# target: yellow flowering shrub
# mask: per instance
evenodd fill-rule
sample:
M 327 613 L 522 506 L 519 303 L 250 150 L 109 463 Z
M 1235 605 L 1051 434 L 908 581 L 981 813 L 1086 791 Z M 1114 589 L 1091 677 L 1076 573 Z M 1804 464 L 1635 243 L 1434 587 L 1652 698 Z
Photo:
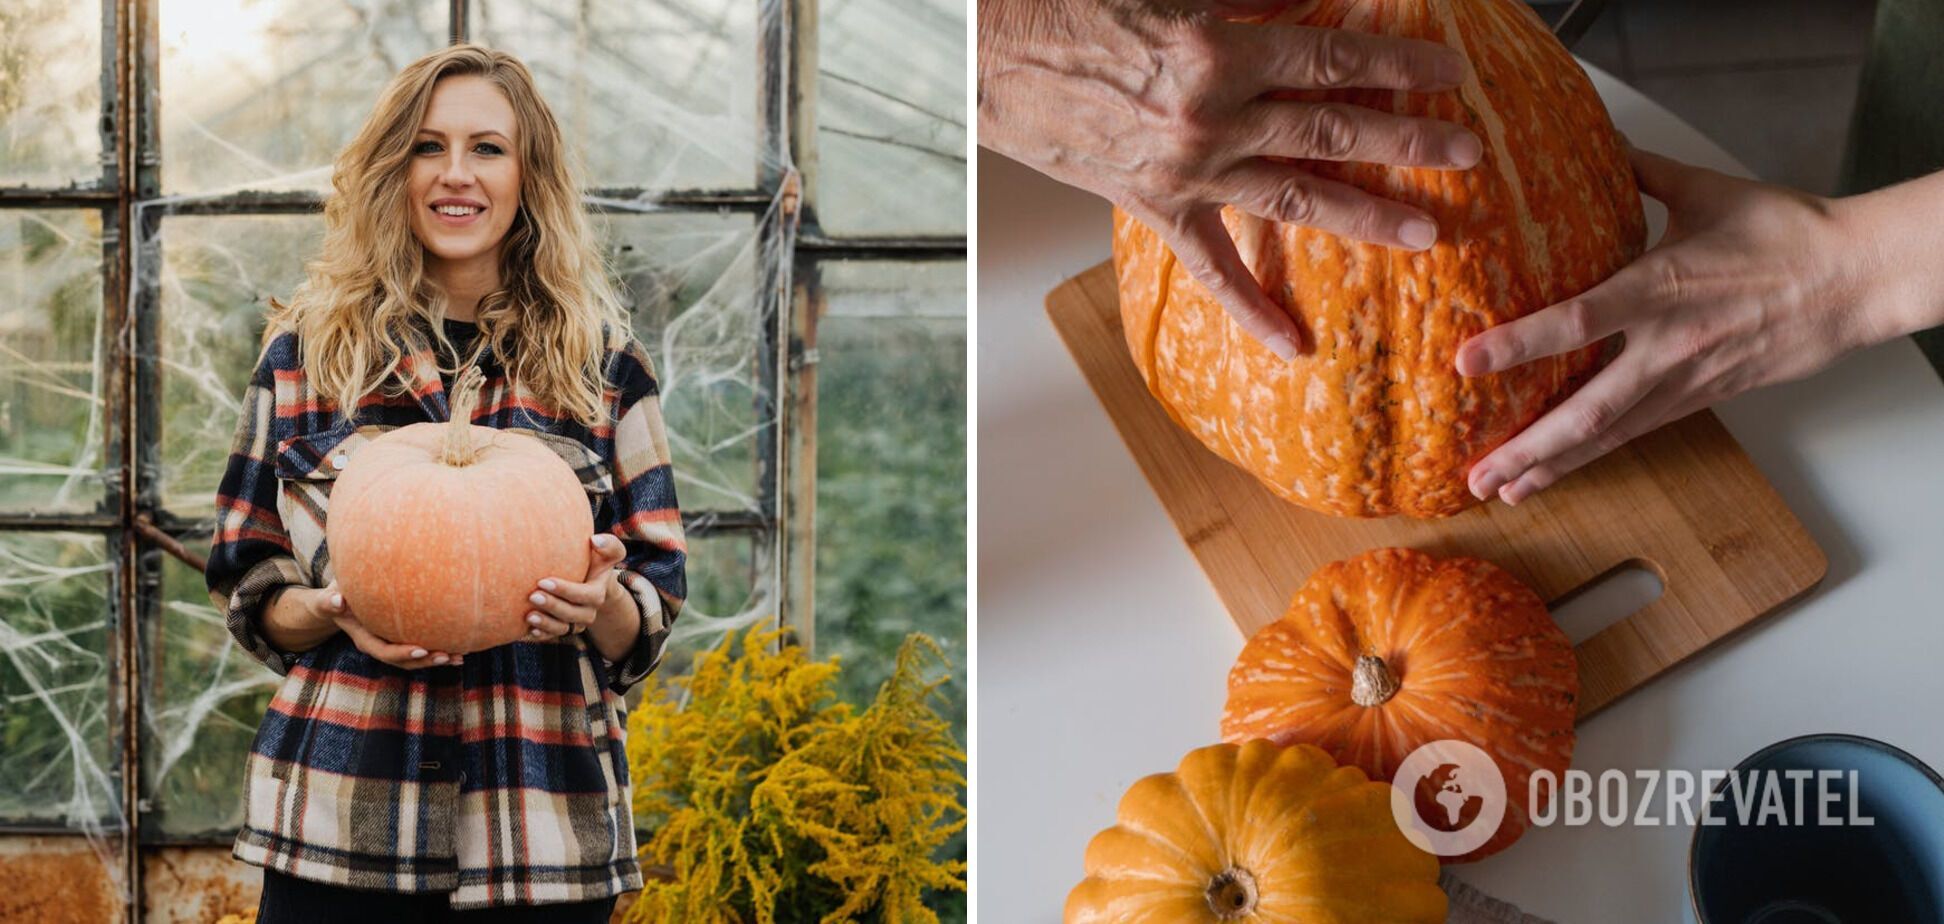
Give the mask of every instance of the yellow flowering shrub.
M 921 635 L 908 636 L 899 651 L 894 672 L 862 712 L 836 697 L 837 661 L 812 661 L 800 646 L 776 644 L 783 633 L 759 628 L 700 658 L 688 677 L 659 680 L 628 718 L 628 746 L 635 818 L 650 833 L 640 850 L 647 885 L 623 919 L 634 924 L 788 924 L 856 922 L 935 924 L 937 916 L 922 903 L 927 891 L 965 888 L 963 862 L 937 859 L 940 846 L 965 826 L 963 752 L 932 703 L 944 678 L 925 680 L 928 669 L 942 660 L 935 644 Z

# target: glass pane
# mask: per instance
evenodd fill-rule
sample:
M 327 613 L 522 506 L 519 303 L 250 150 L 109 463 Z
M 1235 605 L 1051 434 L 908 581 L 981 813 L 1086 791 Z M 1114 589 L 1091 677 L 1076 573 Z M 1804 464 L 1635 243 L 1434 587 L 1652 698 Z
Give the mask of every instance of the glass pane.
M 59 823 L 88 830 L 114 825 L 119 814 L 120 782 L 118 735 L 109 718 L 112 563 L 104 537 L 70 533 L 15 533 L 0 533 L 0 820 Z
M 753 533 L 725 533 L 690 540 L 686 565 L 689 596 L 677 620 L 658 674 L 673 676 L 688 672 L 696 657 L 722 643 L 732 628 L 744 626 L 758 619 L 772 619 L 775 614 L 768 588 L 771 570 L 768 552 Z
M 963 742 L 965 697 L 965 480 L 966 357 L 964 263 L 903 264 L 861 262 L 824 264 L 821 278 L 828 302 L 817 327 L 817 442 L 815 640 L 819 656 L 842 655 L 847 694 L 864 703 L 887 676 L 897 648 L 908 632 L 923 632 L 939 643 L 949 657 L 953 678 L 946 687 Z
M 103 499 L 109 472 L 102 468 L 105 409 L 98 386 L 99 332 L 103 311 L 101 219 L 97 211 L 0 210 L 0 509 L 72 512 L 95 509 Z
M 144 555 L 161 561 L 162 588 L 158 617 L 145 627 L 143 642 L 145 694 L 142 750 L 145 785 L 162 834 L 182 836 L 235 831 L 242 824 L 246 758 L 269 701 L 280 680 L 232 641 L 222 615 L 211 605 L 202 574 L 157 549 L 149 549 Z M 186 547 L 207 548 L 209 538 L 184 537 Z
M 409 62 L 447 43 L 449 8 L 445 0 L 343 0 L 327 4 L 298 0 L 161 0 L 159 13 L 162 170 L 164 190 L 171 193 L 207 192 L 228 188 L 329 190 L 331 161 L 369 115 L 384 84 Z
M 319 215 L 279 216 L 180 216 L 164 219 L 161 234 L 159 366 L 162 389 L 159 484 L 163 505 L 176 515 L 196 519 L 214 517 L 214 500 L 238 421 L 241 399 L 260 347 L 263 320 L 271 295 L 286 301 L 304 277 L 303 264 L 321 245 L 323 225 Z
M 652 0 L 635 3 L 588 3 L 583 0 L 547 0 L 516 3 L 481 0 L 471 34 L 482 43 L 514 53 L 527 64 L 570 144 L 583 157 L 587 171 L 582 181 L 596 187 L 640 187 L 654 189 L 749 188 L 755 184 L 758 149 L 756 19 L 760 4 L 746 0 Z
M 75 0 L 10 0 L 0 6 L 0 185 L 41 187 L 98 186 L 103 170 L 100 132 L 102 53 L 101 3 Z
M 824 0 L 820 7 L 819 66 L 816 109 L 819 183 L 814 204 L 822 230 L 831 235 L 964 234 L 965 227 L 967 131 L 965 126 L 966 10 L 965 0 Z
M 816 328 L 816 370 L 815 639 L 816 655 L 842 658 L 841 689 L 852 702 L 867 703 L 890 672 L 898 647 L 909 632 L 925 633 L 940 645 L 950 674 L 937 705 L 953 723 L 956 740 L 966 743 L 966 384 L 965 263 L 912 263 L 825 263 L 820 271 L 825 303 Z M 964 921 L 964 893 L 942 893 L 930 905 L 947 921 Z M 942 847 L 943 855 L 964 859 L 967 837 L 963 831 Z
M 662 389 L 662 402 L 681 506 L 685 511 L 758 510 L 756 450 L 759 431 L 756 408 L 762 350 L 757 263 L 756 221 L 749 215 L 616 213 L 598 217 L 596 227 L 606 226 L 610 265 L 633 306 L 637 335 L 648 351 Z

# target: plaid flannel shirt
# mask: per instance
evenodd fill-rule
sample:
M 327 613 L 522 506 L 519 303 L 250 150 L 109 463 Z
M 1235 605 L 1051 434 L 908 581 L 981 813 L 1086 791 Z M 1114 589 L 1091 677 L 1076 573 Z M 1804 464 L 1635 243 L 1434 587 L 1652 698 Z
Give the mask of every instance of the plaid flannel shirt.
M 543 642 L 519 642 L 467 655 L 463 663 L 406 672 L 364 655 L 341 632 L 301 655 L 277 651 L 261 635 L 260 618 L 270 595 L 289 585 L 324 587 L 333 577 L 324 535 L 330 488 L 347 456 L 378 433 L 414 422 L 448 420 L 446 390 L 429 347 L 406 356 L 399 374 L 410 394 L 365 396 L 353 423 L 307 383 L 294 332 L 282 332 L 268 344 L 247 387 L 237 433 L 217 498 L 217 521 L 206 579 L 237 643 L 284 679 L 259 729 L 249 759 L 245 817 L 232 854 L 243 861 L 309 880 L 399 892 L 450 892 L 454 909 L 589 901 L 640 888 L 624 742 L 624 693 L 654 669 L 685 593 L 684 546 L 655 379 L 645 352 L 628 331 L 610 329 L 606 354 L 608 422 L 594 428 L 554 417 L 509 379 L 490 354 L 479 361 L 486 380 L 473 424 L 528 431 L 568 460 L 585 486 L 597 529 L 622 539 L 642 620 L 641 636 L 625 660 L 610 663 L 578 633 Z

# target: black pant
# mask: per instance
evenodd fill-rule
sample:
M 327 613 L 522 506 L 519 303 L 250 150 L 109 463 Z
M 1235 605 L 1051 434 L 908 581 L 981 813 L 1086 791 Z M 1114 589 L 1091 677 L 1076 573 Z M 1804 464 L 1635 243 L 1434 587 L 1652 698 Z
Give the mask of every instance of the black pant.
M 577 903 L 530 906 L 512 906 L 460 911 L 450 909 L 448 893 L 401 893 L 356 889 L 302 880 L 266 868 L 257 924 L 476 924 L 607 924 L 616 900 L 612 898 Z

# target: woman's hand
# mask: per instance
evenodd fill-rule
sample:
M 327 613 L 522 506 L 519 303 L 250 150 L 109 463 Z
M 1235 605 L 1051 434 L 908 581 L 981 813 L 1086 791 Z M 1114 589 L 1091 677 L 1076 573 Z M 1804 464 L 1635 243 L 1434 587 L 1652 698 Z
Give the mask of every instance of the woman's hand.
M 1881 195 L 1835 201 L 1730 176 L 1629 148 L 1640 188 L 1669 208 L 1667 234 L 1659 245 L 1605 282 L 1576 298 L 1479 334 L 1460 346 L 1455 363 L 1464 376 L 1485 375 L 1622 334 L 1624 346 L 1617 358 L 1570 398 L 1472 467 L 1468 485 L 1481 500 L 1495 493 L 1512 505 L 1640 435 L 1751 388 L 1807 376 L 1854 348 L 1918 328 L 1905 322 L 1921 260 L 1894 257 L 1898 236 L 1935 237 L 1924 215 L 1937 207 L 1906 195 L 1903 206 Z
M 1434 43 L 1333 29 L 1236 23 L 1226 18 L 1269 12 L 1288 4 L 1284 0 L 980 0 L 978 82 L 980 143 L 1060 180 L 1109 198 L 1160 234 L 1189 272 L 1215 295 L 1244 330 L 1287 359 L 1303 348 L 1298 327 L 1251 275 L 1219 215 L 1224 203 L 1266 219 L 1307 226 L 1370 242 L 1422 251 L 1433 244 L 1438 230 L 1429 213 L 1322 178 L 1282 159 L 1362 161 L 1405 166 L 1463 169 L 1479 162 L 1483 144 L 1470 131 L 1448 122 L 1398 116 L 1360 107 L 1270 99 L 1274 90 L 1305 88 L 1372 88 L 1424 92 L 1449 90 L 1462 82 L 1468 70 L 1461 54 Z
M 638 608 L 626 588 L 621 585 L 614 567 L 626 556 L 623 544 L 612 535 L 598 534 L 590 539 L 594 550 L 586 575 L 579 581 L 556 577 L 542 579 L 528 600 L 535 608 L 526 617 L 531 627 L 529 634 L 533 639 L 554 639 L 570 633 L 583 633 L 605 614 L 610 619 L 630 618 L 638 620 Z M 630 625 L 629 636 L 634 636 L 638 622 Z
M 333 624 L 347 635 L 358 649 L 372 658 L 402 669 L 411 670 L 434 666 L 463 663 L 463 656 L 428 650 L 418 645 L 392 642 L 378 637 L 357 618 L 338 590 L 334 580 L 322 589 L 303 588 L 310 597 L 306 602 L 312 617 L 323 623 Z

